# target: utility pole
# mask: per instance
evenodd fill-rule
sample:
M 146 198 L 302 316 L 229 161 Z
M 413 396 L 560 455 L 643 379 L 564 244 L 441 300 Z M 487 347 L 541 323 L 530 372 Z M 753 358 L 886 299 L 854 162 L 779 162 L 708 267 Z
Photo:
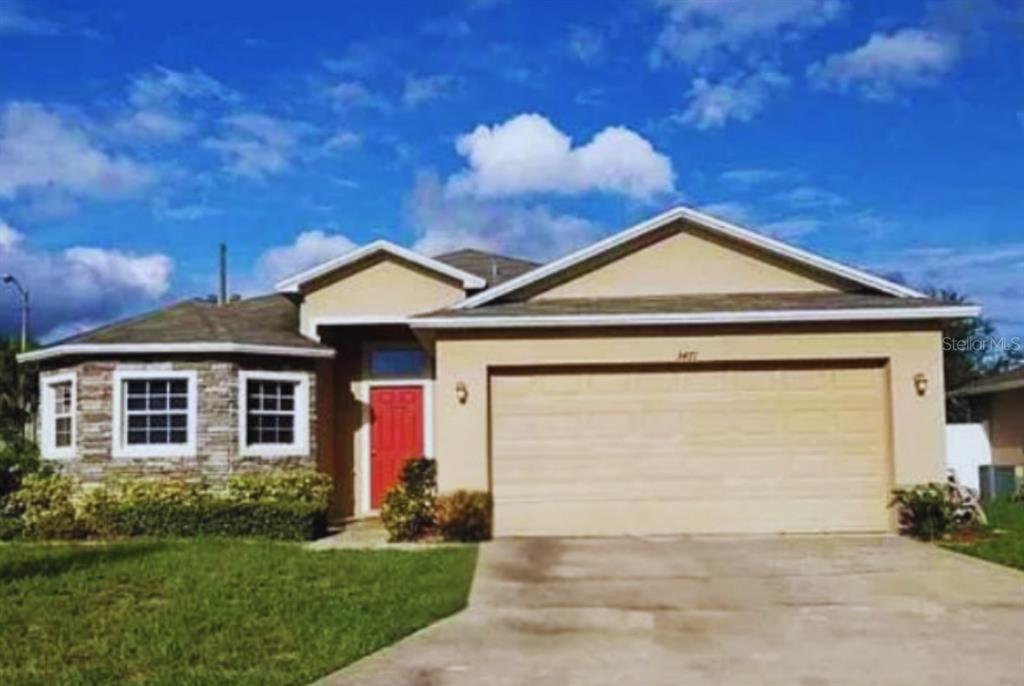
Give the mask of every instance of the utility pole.
M 21 315 L 21 338 L 20 345 L 22 354 L 27 351 L 29 328 L 30 298 L 29 292 L 14 275 L 8 273 L 3 275 L 2 279 L 3 283 L 12 285 L 17 289 L 22 298 Z

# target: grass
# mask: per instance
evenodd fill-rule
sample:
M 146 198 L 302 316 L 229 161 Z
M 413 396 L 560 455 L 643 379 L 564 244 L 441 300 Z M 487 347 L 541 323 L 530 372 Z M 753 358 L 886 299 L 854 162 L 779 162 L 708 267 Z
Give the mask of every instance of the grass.
M 1001 499 L 987 502 L 983 505 L 993 531 L 990 535 L 982 536 L 971 542 L 946 544 L 949 548 L 965 554 L 1024 570 L 1024 502 Z
M 57 685 L 142 684 L 185 686 L 306 684 L 464 607 L 475 566 L 476 548 L 462 547 L 416 552 L 384 551 L 308 551 L 294 544 L 224 540 L 183 540 L 90 545 L 0 544 L 0 685 L 53 684 Z

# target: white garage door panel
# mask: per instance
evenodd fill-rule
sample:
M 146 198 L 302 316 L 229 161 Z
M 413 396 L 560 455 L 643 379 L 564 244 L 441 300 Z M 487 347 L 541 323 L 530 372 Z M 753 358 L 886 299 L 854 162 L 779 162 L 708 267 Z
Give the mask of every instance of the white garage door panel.
M 637 533 L 876 531 L 889 528 L 886 499 L 888 480 L 886 408 L 882 367 L 844 366 L 833 368 L 698 368 L 651 370 L 574 370 L 496 375 L 492 378 L 492 475 L 495 500 L 495 530 L 498 535 L 595 535 Z

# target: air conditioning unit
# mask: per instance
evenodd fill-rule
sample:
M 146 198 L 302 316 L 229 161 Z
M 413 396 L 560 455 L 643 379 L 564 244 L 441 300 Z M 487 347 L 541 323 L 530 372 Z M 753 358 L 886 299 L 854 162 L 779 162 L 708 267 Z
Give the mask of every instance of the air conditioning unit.
M 979 465 L 979 480 L 982 500 L 1000 497 L 1008 497 L 1021 492 L 1021 487 L 1024 482 L 1024 464 L 1019 465 Z

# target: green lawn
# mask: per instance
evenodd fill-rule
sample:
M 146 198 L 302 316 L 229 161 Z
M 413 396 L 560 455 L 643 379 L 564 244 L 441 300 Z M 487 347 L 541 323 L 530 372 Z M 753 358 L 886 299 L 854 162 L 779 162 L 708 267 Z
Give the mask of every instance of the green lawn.
M 971 543 L 956 543 L 946 545 L 952 549 L 970 555 L 1024 570 L 1024 502 L 1015 502 L 1008 500 L 998 500 L 985 503 L 984 508 L 989 520 L 989 524 L 994 530 L 992 535 Z
M 475 547 L 446 548 L 420 552 L 376 551 L 311 552 L 293 544 L 223 540 L 136 542 L 101 545 L 0 545 L 0 684 L 165 684 L 169 686 L 305 684 L 464 607 L 476 562 Z

